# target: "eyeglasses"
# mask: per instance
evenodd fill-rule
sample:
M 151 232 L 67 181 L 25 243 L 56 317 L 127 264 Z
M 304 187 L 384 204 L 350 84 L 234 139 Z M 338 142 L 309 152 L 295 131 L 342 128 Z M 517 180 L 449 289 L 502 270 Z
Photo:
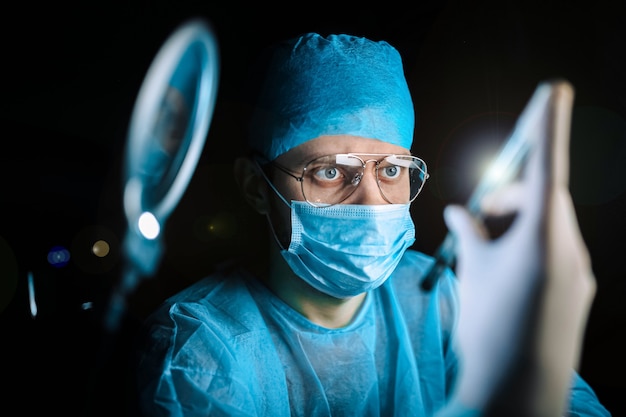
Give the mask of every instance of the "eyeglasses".
M 367 164 L 371 162 L 375 163 L 374 171 L 376 176 L 376 181 L 382 197 L 390 204 L 403 204 L 412 202 L 419 194 L 426 180 L 429 176 L 425 162 L 419 158 L 411 155 L 379 154 L 356 154 L 348 153 L 323 156 L 315 159 L 306 164 L 300 176 L 295 175 L 288 169 L 273 161 L 268 163 L 300 182 L 303 195 L 306 201 L 313 206 L 322 207 L 338 204 L 347 199 L 358 187 L 364 175 Z

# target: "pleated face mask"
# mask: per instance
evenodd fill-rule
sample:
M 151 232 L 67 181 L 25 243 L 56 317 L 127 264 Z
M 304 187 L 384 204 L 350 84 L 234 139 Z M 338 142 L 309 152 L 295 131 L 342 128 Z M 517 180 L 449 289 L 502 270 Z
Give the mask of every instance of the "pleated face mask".
M 384 283 L 396 267 L 406 249 L 414 243 L 415 231 L 409 210 L 409 204 L 365 205 L 337 205 L 329 207 L 314 207 L 305 202 L 291 201 L 292 232 L 290 248 L 281 250 L 282 256 L 296 274 L 317 290 L 338 298 L 349 298 L 376 288 Z

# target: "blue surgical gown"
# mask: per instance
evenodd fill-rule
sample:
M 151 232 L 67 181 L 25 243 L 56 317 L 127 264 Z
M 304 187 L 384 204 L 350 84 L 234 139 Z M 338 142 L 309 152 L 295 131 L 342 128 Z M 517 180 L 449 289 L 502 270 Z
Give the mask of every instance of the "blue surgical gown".
M 457 359 L 452 344 L 452 331 L 455 325 L 458 305 L 454 276 L 450 270 L 430 293 L 420 291 L 419 282 L 433 259 L 409 249 L 394 273 L 382 286 L 368 294 L 358 314 L 348 326 L 336 329 L 324 328 L 310 321 L 282 301 L 242 268 L 223 269 L 196 283 L 169 299 L 147 319 L 141 347 L 138 371 L 140 407 L 146 416 L 267 416 L 276 417 L 299 416 L 432 416 L 447 400 L 457 372 Z M 574 371 L 569 411 L 569 416 L 610 416 L 587 383 Z

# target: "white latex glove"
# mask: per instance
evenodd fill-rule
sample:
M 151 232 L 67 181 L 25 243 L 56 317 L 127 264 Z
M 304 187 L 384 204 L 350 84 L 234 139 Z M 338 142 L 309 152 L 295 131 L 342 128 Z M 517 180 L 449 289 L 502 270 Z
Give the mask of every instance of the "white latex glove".
M 481 209 L 484 216 L 517 213 L 515 221 L 503 235 L 493 240 L 488 237 L 484 224 L 459 206 L 448 206 L 444 213 L 447 225 L 457 239 L 457 272 L 460 290 L 460 316 L 457 341 L 462 361 L 462 367 L 454 401 L 466 408 L 484 411 L 482 415 L 550 417 L 563 415 L 573 370 L 578 366 L 585 327 L 596 288 L 588 251 L 581 236 L 568 187 L 569 165 L 569 131 L 574 91 L 569 83 L 562 81 L 552 82 L 553 94 L 535 130 L 537 136 L 521 180 L 483 199 Z

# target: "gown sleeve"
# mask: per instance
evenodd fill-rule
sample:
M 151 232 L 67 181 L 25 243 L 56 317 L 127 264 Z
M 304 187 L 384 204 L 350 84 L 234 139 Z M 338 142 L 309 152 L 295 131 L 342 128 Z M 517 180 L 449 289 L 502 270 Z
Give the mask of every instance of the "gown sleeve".
M 573 376 L 567 417 L 610 417 L 611 413 L 601 404 L 596 394 L 589 384 L 576 372 L 574 370 Z
M 289 415 L 288 396 L 282 369 L 275 354 L 270 335 L 249 294 L 242 293 L 236 294 L 226 288 L 217 286 L 198 296 L 188 292 L 183 299 L 169 301 L 151 315 L 145 324 L 137 349 L 137 371 L 136 376 L 140 414 L 147 417 L 200 417 L 213 416 L 246 417 L 270 415 L 280 417 Z M 275 389 L 270 390 L 262 389 L 269 384 Z M 202 288 L 198 286 L 192 292 Z

